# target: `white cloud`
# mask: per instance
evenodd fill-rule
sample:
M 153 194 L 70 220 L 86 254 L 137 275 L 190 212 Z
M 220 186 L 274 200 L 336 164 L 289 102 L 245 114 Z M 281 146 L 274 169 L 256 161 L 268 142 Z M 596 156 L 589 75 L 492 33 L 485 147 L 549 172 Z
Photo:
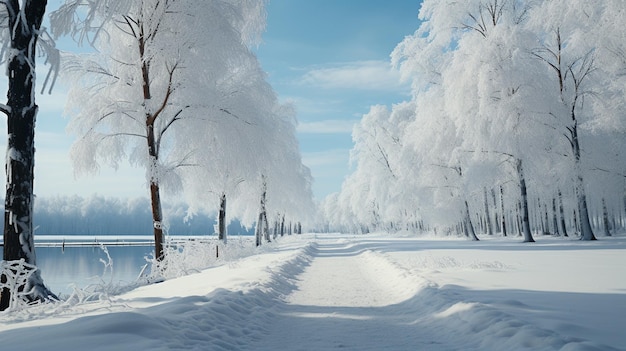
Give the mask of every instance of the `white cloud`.
M 333 166 L 329 169 L 331 169 L 336 166 L 343 166 L 348 167 L 350 150 L 346 149 L 333 149 L 329 150 L 308 152 L 302 152 L 302 160 L 303 164 L 310 168 L 314 171 L 314 169 L 325 169 L 325 167 Z
M 402 83 L 399 72 L 392 67 L 389 62 L 383 61 L 356 61 L 347 63 L 335 64 L 325 67 L 309 69 L 302 78 L 302 83 L 329 89 L 346 89 L 359 90 L 382 91 L 392 91 L 396 92 L 408 90 L 408 84 Z
M 324 121 L 304 122 L 300 122 L 297 127 L 297 132 L 305 134 L 345 134 L 343 133 L 351 134 L 354 126 L 359 120 L 322 120 Z
M 298 115 L 305 114 L 326 115 L 336 113 L 338 109 L 340 109 L 344 101 L 340 99 L 324 99 L 322 100 L 303 96 L 285 95 L 280 97 L 281 103 L 289 103 L 295 105 L 297 110 Z

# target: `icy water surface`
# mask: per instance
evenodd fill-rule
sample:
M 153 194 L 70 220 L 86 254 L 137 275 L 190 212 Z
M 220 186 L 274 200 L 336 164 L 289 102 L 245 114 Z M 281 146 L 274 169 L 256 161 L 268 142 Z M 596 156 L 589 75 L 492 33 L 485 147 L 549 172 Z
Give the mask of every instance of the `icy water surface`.
M 39 240 L 36 245 L 37 264 L 41 271 L 46 285 L 54 292 L 58 294 L 68 294 L 73 291 L 72 284 L 81 289 L 91 284 L 128 284 L 135 281 L 148 261 L 145 257 L 152 257 L 154 246 L 145 240 L 140 241 L 135 238 L 126 239 L 119 237 L 114 240 L 102 242 L 97 242 L 91 238 L 90 242 L 71 240 Z M 0 247 L 0 255 L 4 248 Z

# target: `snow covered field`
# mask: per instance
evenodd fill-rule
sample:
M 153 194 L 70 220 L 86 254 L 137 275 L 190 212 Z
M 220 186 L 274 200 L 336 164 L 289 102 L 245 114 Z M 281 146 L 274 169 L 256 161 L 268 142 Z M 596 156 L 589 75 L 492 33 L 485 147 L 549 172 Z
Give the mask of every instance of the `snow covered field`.
M 0 314 L 0 338 L 3 350 L 160 350 L 177 349 L 210 350 L 326 350 L 330 349 L 371 350 L 626 350 L 626 237 L 619 236 L 588 243 L 566 238 L 538 237 L 535 244 L 522 244 L 518 238 L 484 238 L 478 243 L 461 239 L 421 238 L 375 235 L 310 234 L 283 238 L 257 254 L 194 274 L 139 288 L 118 296 L 106 296 L 97 302 L 63 303 Z

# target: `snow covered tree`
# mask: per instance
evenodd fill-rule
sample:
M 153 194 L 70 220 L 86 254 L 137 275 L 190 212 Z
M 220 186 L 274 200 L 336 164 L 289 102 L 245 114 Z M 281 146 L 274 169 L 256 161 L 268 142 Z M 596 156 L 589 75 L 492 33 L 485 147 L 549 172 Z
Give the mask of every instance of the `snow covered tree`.
M 543 3 L 532 11 L 531 28 L 537 32 L 538 45 L 531 53 L 541 63 L 552 78 L 552 86 L 555 103 L 547 113 L 554 120 L 549 124 L 562 133 L 570 147 L 569 155 L 573 160 L 574 167 L 573 171 L 582 240 L 595 240 L 589 217 L 588 203 L 584 173 L 583 147 L 581 141 L 581 126 L 597 118 L 585 101 L 601 93 L 605 85 L 598 78 L 598 56 L 604 55 L 598 46 L 599 41 L 589 34 L 594 32 L 598 25 L 602 7 L 595 3 L 580 2 L 575 7 L 569 2 L 558 0 Z M 623 12 L 623 2 L 621 6 L 613 9 L 618 12 Z M 602 26 L 610 26 L 603 23 Z
M 607 197 L 607 204 L 620 202 L 609 195 L 622 188 L 624 170 L 623 153 L 618 152 L 624 131 L 624 86 L 626 59 L 624 44 L 625 30 L 621 23 L 625 15 L 622 1 L 614 0 L 597 3 L 559 0 L 545 1 L 491 0 L 424 0 L 420 9 L 421 26 L 395 47 L 390 60 L 412 84 L 412 98 L 405 104 L 414 106 L 401 133 L 397 135 L 398 152 L 390 152 L 365 138 L 355 139 L 355 150 L 360 154 L 355 172 L 347 178 L 340 194 L 328 199 L 324 206 L 339 210 L 332 220 L 355 226 L 381 223 L 382 211 L 400 203 L 408 208 L 412 207 L 431 222 L 471 233 L 473 220 L 488 232 L 485 218 L 490 216 L 485 194 L 491 192 L 502 234 L 514 231 L 524 235 L 524 241 L 532 242 L 533 218 L 545 228 L 552 226 L 565 234 L 565 215 L 572 212 L 582 227 L 582 239 L 593 239 L 587 201 L 605 212 L 600 200 Z M 358 135 L 374 135 L 385 120 L 367 125 L 365 116 Z M 376 159 L 388 162 L 387 174 L 376 171 L 376 163 L 365 166 L 366 172 L 360 172 L 360 165 Z M 397 196 L 396 188 L 412 196 L 413 205 Z M 349 216 L 356 216 L 358 224 L 349 224 Z M 399 112 L 399 105 L 394 105 L 389 115 Z M 565 211 L 564 206 L 577 207 L 578 211 Z M 547 221 L 550 207 L 553 213 L 553 222 Z M 360 212 L 370 217 L 357 217 Z M 359 203 L 354 209 L 349 203 Z
M 466 15 L 459 20 L 462 31 L 458 34 L 457 49 L 454 53 L 454 58 L 444 74 L 444 85 L 448 94 L 446 106 L 463 135 L 463 149 L 471 150 L 474 159 L 486 161 L 490 158 L 505 158 L 503 165 L 510 164 L 515 171 L 520 191 L 521 220 L 525 242 L 533 242 L 529 221 L 526 179 L 523 164 L 527 165 L 532 158 L 529 150 L 538 148 L 536 144 L 535 129 L 529 126 L 531 114 L 528 107 L 531 100 L 537 98 L 531 94 L 534 90 L 525 77 L 528 71 L 526 47 L 531 38 L 521 27 L 525 20 L 529 7 L 522 2 L 492 0 L 488 1 L 458 3 L 458 6 L 466 6 Z M 481 177 L 483 181 L 506 183 L 509 179 L 490 179 L 486 172 L 482 172 Z M 480 191 L 480 186 L 474 186 L 475 192 Z M 477 164 L 473 167 L 485 167 L 485 165 Z M 461 91 L 463 99 L 457 98 Z
M 156 260 L 161 259 L 163 254 L 163 216 L 161 208 L 161 188 L 175 192 L 182 188 L 181 168 L 197 165 L 194 156 L 203 146 L 213 133 L 210 128 L 221 119 L 232 119 L 242 123 L 251 123 L 230 110 L 229 99 L 236 94 L 223 88 L 239 68 L 238 60 L 241 55 L 248 55 L 247 41 L 255 39 L 264 23 L 263 2 L 242 0 L 201 2 L 188 0 L 150 0 L 131 2 L 116 0 L 97 2 L 78 0 L 68 0 L 51 18 L 56 35 L 72 34 L 78 41 L 87 40 L 103 54 L 70 58 L 65 65 L 65 71 L 72 81 L 68 111 L 73 117 L 69 129 L 81 137 L 72 147 L 72 156 L 79 171 L 97 171 L 101 160 L 115 167 L 122 158 L 128 158 L 131 163 L 145 168 L 152 209 Z
M 534 55 L 552 69 L 553 76 L 557 82 L 560 97 L 564 110 L 553 114 L 554 118 L 563 119 L 568 118 L 570 123 L 564 123 L 565 135 L 569 142 L 576 167 L 576 189 L 578 200 L 578 211 L 581 223 L 581 232 L 583 240 L 595 240 L 589 219 L 587 199 L 581 166 L 581 150 L 579 132 L 579 112 L 585 96 L 585 81 L 590 79 L 590 75 L 594 69 L 594 60 L 592 50 L 582 56 L 575 58 L 569 62 L 564 62 L 563 43 L 559 27 L 553 34 L 554 38 L 551 44 L 546 43 L 543 47 L 535 51 Z
M 8 263 L 23 260 L 34 270 L 36 266 L 33 225 L 34 142 L 35 124 L 38 108 L 35 102 L 35 72 L 38 42 L 41 31 L 41 25 L 47 4 L 47 0 L 0 0 L 0 21 L 1 39 L 3 43 L 2 60 L 8 65 L 6 70 L 8 77 L 7 104 L 0 106 L 0 110 L 7 115 L 7 130 L 8 136 L 6 166 L 7 184 L 5 202 L 3 260 Z M 35 270 L 23 284 L 12 288 L 26 293 L 26 298 L 31 301 L 56 298 L 45 286 L 38 270 Z M 0 293 L 0 311 L 9 307 L 12 293 L 17 295 L 18 291 L 11 291 L 11 287 L 5 286 Z M 0 277 L 0 284 L 4 285 L 8 279 L 3 270 Z

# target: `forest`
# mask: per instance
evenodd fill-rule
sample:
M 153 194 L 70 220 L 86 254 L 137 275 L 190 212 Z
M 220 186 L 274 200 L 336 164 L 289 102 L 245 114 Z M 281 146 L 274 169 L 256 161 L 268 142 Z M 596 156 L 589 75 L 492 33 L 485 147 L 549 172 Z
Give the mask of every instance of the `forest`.
M 625 16 L 624 1 L 450 1 L 424 0 L 419 15 L 421 26 L 399 43 L 391 54 L 391 62 L 412 85 L 412 98 L 391 106 L 373 106 L 353 130 L 354 147 L 351 156 L 356 169 L 344 181 L 341 191 L 325 199 L 321 207 L 330 229 L 352 232 L 436 230 L 440 234 L 458 234 L 477 239 L 475 233 L 511 235 L 524 235 L 524 241 L 533 241 L 533 234 L 580 235 L 585 240 L 594 240 L 626 225 L 626 103 L 626 51 L 623 26 Z

